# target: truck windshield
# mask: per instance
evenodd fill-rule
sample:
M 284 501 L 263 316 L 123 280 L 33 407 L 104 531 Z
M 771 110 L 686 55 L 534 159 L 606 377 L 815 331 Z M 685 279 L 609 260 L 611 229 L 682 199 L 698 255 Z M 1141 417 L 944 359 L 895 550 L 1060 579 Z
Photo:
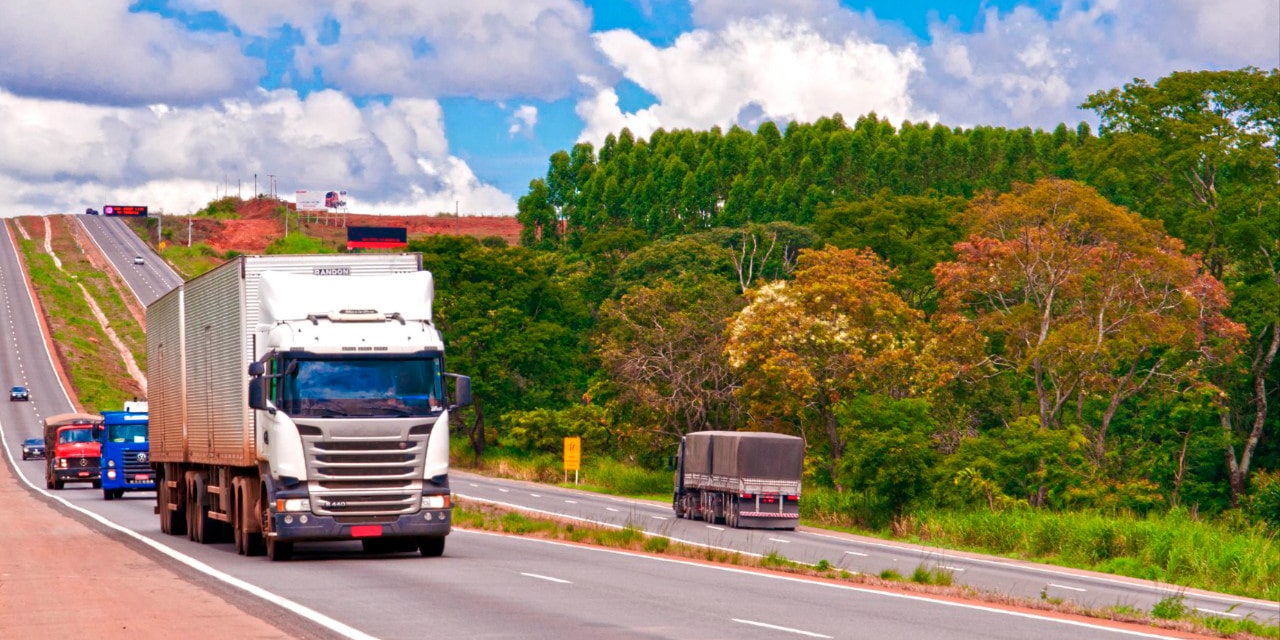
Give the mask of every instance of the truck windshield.
M 441 359 L 437 357 L 321 359 L 286 358 L 281 361 L 284 373 L 280 390 L 281 408 L 290 415 L 319 417 L 394 416 L 424 416 L 439 413 L 443 408 Z
M 131 423 L 127 424 L 106 425 L 108 442 L 125 443 L 142 443 L 147 442 L 148 429 L 146 423 Z
M 84 443 L 93 442 L 94 440 L 91 428 L 87 427 L 82 428 L 64 429 L 58 433 L 58 444 L 79 443 Z

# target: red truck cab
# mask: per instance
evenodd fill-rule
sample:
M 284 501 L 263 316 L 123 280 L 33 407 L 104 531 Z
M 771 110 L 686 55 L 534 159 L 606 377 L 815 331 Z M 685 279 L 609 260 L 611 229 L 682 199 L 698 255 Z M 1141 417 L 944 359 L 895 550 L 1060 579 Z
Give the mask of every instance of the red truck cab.
M 100 488 L 100 472 L 101 446 L 97 437 L 102 428 L 103 417 L 91 414 L 60 414 L 44 419 L 47 464 L 46 469 L 46 483 L 48 488 L 61 490 L 66 482 L 89 482 L 96 488 Z

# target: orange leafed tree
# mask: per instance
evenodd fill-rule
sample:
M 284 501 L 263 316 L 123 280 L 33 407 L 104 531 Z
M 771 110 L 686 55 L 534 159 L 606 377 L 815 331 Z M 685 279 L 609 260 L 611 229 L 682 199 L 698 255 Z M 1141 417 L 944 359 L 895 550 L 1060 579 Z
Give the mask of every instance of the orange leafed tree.
M 1047 178 L 997 197 L 978 198 L 965 215 L 969 239 L 956 245 L 957 259 L 934 267 L 943 300 L 942 310 L 970 319 L 1001 348 L 990 354 L 989 365 L 1031 376 L 1041 428 L 1057 428 L 1070 415 L 1090 438 L 1096 463 L 1105 464 L 1107 431 L 1121 403 L 1157 383 L 1198 379 L 1200 367 L 1234 352 L 1246 334 L 1243 327 L 1222 315 L 1228 303 L 1223 285 L 1204 271 L 1198 258 L 1184 254 L 1181 242 L 1164 234 L 1160 224 L 1112 204 L 1084 184 Z

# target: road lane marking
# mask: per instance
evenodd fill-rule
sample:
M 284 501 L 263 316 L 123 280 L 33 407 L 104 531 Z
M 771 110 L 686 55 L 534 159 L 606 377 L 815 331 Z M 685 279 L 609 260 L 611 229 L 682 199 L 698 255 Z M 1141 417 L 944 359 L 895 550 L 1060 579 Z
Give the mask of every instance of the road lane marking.
M 499 488 L 498 490 L 503 493 L 508 493 L 509 491 L 508 489 L 504 488 Z
M 961 567 L 957 567 L 948 565 L 940 565 L 939 568 L 945 570 L 959 572 L 963 572 L 967 569 Z
M 654 519 L 662 520 L 666 520 L 669 518 L 662 516 L 652 515 L 651 518 Z
M 540 498 L 541 496 L 540 494 L 532 493 L 531 492 L 530 496 L 536 498 Z
M 718 531 L 724 531 L 724 528 L 710 525 L 706 525 L 707 528 Z
M 578 504 L 578 502 L 574 500 L 564 500 L 565 503 L 572 504 Z
M 1238 614 L 1213 610 L 1197 607 L 1195 607 L 1195 610 L 1215 615 L 1226 616 L 1235 618 L 1242 617 Z
M 570 581 L 552 577 L 538 574 L 528 573 L 522 572 L 521 575 L 533 578 L 564 584 L 572 584 Z
M 768 538 L 769 541 L 772 541 L 782 543 L 790 543 L 790 541 L 789 540 L 774 538 Z
M 816 638 L 832 638 L 832 636 L 825 635 L 793 628 L 786 627 L 755 621 L 740 619 L 732 619 L 734 622 L 780 631 Z
M 854 551 L 846 551 L 845 554 L 847 555 L 851 555 L 863 557 L 868 557 L 868 554 Z
M 606 507 L 606 510 L 612 512 L 619 512 L 619 509 L 614 508 L 610 507 Z
M 1082 588 L 1062 585 L 1050 583 L 1045 586 L 1081 592 L 1086 592 L 1088 589 Z

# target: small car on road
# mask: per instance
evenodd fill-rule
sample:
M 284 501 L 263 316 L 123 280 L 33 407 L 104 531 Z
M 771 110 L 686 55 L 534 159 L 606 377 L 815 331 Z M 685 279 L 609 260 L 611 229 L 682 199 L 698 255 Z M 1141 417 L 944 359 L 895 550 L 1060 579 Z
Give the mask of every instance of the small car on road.
M 27 388 L 23 386 L 12 386 L 10 393 L 10 401 L 29 401 L 29 392 Z
M 22 460 L 35 459 L 45 459 L 45 445 L 43 439 L 39 438 L 31 438 L 24 440 L 22 446 Z
M 145 264 L 144 259 L 142 256 L 138 255 L 133 258 L 133 264 L 136 265 L 141 265 Z

